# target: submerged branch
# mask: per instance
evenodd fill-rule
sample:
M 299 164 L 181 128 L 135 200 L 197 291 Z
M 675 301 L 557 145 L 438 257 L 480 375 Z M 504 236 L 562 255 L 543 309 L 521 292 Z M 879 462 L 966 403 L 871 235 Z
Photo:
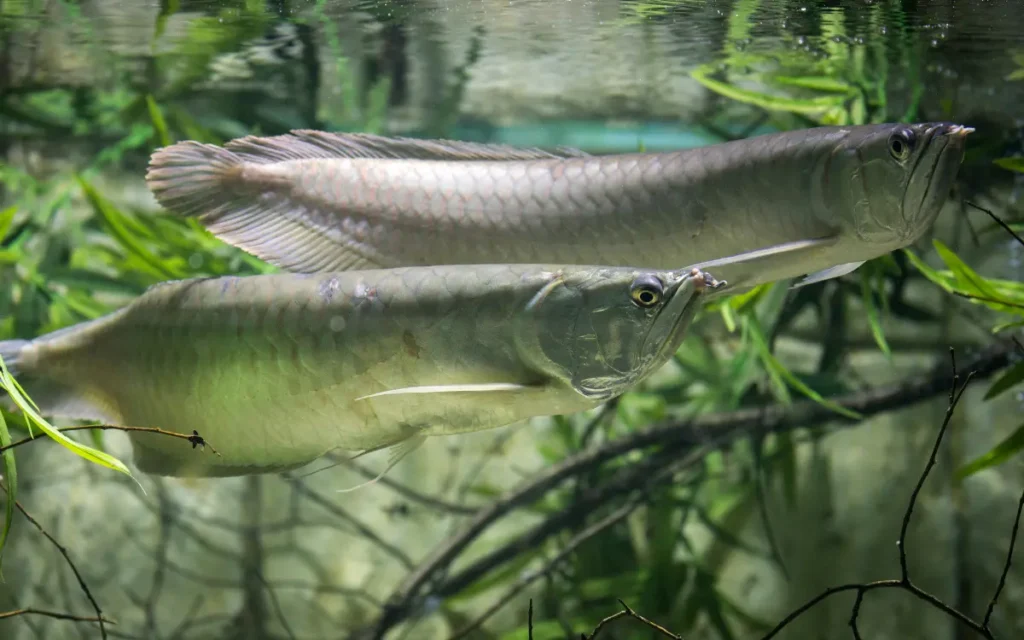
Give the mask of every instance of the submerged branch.
M 693 447 L 704 445 L 715 448 L 723 447 L 743 436 L 783 432 L 798 428 L 830 423 L 850 425 L 859 422 L 837 414 L 832 409 L 810 400 L 786 405 L 776 405 L 703 416 L 691 420 L 666 424 L 639 431 L 574 455 L 540 472 L 533 478 L 481 510 L 463 526 L 461 530 L 441 543 L 393 592 L 375 624 L 352 633 L 351 638 L 382 638 L 387 631 L 413 614 L 425 587 L 447 571 L 464 550 L 496 522 L 515 510 L 529 505 L 565 481 L 624 454 L 654 446 Z M 902 408 L 947 392 L 949 379 L 948 369 L 943 367 L 896 384 L 833 398 L 833 403 L 867 417 Z M 1010 341 L 1000 341 L 974 355 L 965 365 L 978 379 L 990 376 L 1006 367 L 1015 345 Z M 478 577 L 508 561 L 509 557 L 499 549 L 487 555 L 496 562 L 485 571 L 478 567 Z M 533 536 L 532 544 L 544 541 Z
M 60 433 L 85 430 L 115 430 L 127 432 L 140 432 L 153 433 L 185 440 L 192 444 L 192 448 L 198 447 L 203 448 L 208 447 L 217 457 L 222 455 L 194 429 L 191 435 L 152 427 L 137 427 L 113 425 L 84 425 L 67 427 L 57 429 Z M 0 446 L 0 453 L 37 440 L 46 440 L 46 438 L 38 438 L 34 436 L 29 436 L 5 446 Z
M 852 606 L 848 624 L 855 640 L 861 640 L 858 620 L 865 596 L 868 592 L 891 589 L 904 591 L 965 626 L 979 636 L 988 640 L 995 640 L 990 623 L 999 596 L 1004 587 L 1012 560 L 1024 504 L 1024 492 L 1018 502 L 1003 570 L 994 593 L 989 602 L 983 619 L 980 623 L 967 614 L 921 588 L 912 580 L 908 562 L 907 534 L 921 490 L 937 462 L 939 451 L 953 415 L 969 383 L 977 372 L 971 371 L 961 385 L 953 352 L 951 348 L 953 373 L 946 412 L 926 464 L 913 489 L 903 516 L 897 544 L 900 578 L 845 584 L 831 587 L 802 604 L 785 617 L 760 640 L 771 640 L 797 619 L 822 602 L 839 593 L 856 592 L 856 597 Z M 682 637 L 635 613 L 620 600 L 624 609 L 601 620 L 590 636 L 582 635 L 583 640 L 592 640 L 612 622 L 625 617 L 635 618 L 664 637 L 682 640 Z
M 99 605 L 77 567 L 71 558 L 68 550 L 29 513 L 19 501 L 15 500 L 15 506 L 23 516 L 53 544 L 65 560 L 75 577 L 86 598 L 95 612 L 95 617 L 84 617 L 58 613 L 29 608 L 6 612 L 0 612 L 0 619 L 25 614 L 35 614 L 58 618 L 85 622 L 90 621 L 98 623 L 101 637 L 105 640 L 108 636 L 105 624 L 115 624 L 112 620 L 105 618 Z M 0 489 L 6 491 L 6 484 L 0 480 Z

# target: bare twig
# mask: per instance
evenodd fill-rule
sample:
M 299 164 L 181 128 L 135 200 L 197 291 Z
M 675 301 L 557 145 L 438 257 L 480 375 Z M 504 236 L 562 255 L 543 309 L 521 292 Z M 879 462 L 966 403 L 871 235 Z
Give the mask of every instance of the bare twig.
M 907 558 L 906 537 L 917 500 L 926 480 L 937 461 L 938 452 L 954 412 L 974 374 L 973 370 L 960 386 L 954 353 L 951 348 L 953 375 L 946 413 L 925 467 L 914 488 L 902 520 L 898 542 L 900 570 L 900 579 L 883 580 L 857 584 L 848 584 L 830 588 L 797 608 L 776 625 L 762 640 L 770 640 L 796 619 L 821 602 L 838 593 L 855 591 L 857 596 L 852 608 L 849 624 L 856 640 L 861 638 L 857 624 L 858 616 L 866 592 L 883 589 L 897 589 L 905 591 L 958 621 L 982 637 L 991 640 L 995 639 L 988 626 L 998 597 L 1002 589 L 1012 561 L 1014 545 L 1024 504 L 1024 493 L 1019 502 L 1004 570 L 983 621 L 979 622 L 917 586 L 911 579 Z
M 217 457 L 222 455 L 195 430 L 190 435 L 157 428 L 110 425 L 85 425 L 60 428 L 56 430 L 63 432 L 86 430 L 115 430 L 127 432 L 143 432 L 154 433 L 185 440 L 191 443 L 193 448 L 199 447 L 201 448 L 208 447 Z M 47 440 L 38 436 L 30 436 L 5 446 L 0 447 L 0 453 L 36 440 Z
M 82 616 L 65 613 L 33 608 L 22 608 L 22 609 L 0 612 L 0 619 L 4 619 L 11 618 L 23 615 L 38 615 L 57 619 L 68 620 L 78 622 L 98 622 L 101 626 L 104 624 L 116 624 L 113 620 L 99 616 Z
M 528 616 L 528 640 L 533 640 L 533 602 L 532 597 L 529 601 Z
M 635 499 L 627 502 L 614 511 L 597 522 L 589 526 L 575 536 L 549 561 L 542 567 L 532 572 L 522 576 L 493 603 L 490 607 L 474 620 L 452 636 L 449 640 L 457 640 L 464 638 L 477 629 L 488 619 L 520 593 L 538 579 L 547 575 L 559 564 L 564 561 L 582 544 L 602 531 L 626 518 L 634 510 L 639 499 Z M 532 626 L 532 599 L 531 599 L 529 618 Z
M 359 534 L 380 548 L 408 569 L 412 569 L 414 565 L 406 553 L 396 546 L 382 539 L 375 531 L 340 507 L 307 486 L 298 478 L 286 473 L 281 476 L 288 482 L 297 493 L 353 526 Z
M 1009 548 L 1003 569 L 996 589 L 988 605 L 982 625 L 985 629 L 989 629 L 989 625 L 999 596 L 1005 585 L 1007 576 L 1011 567 L 1015 544 L 1018 533 L 1021 517 L 1024 510 L 1024 493 L 1023 491 L 1019 500 L 1014 523 L 1011 533 Z
M 990 210 L 974 203 L 965 200 L 964 203 L 986 214 L 991 218 L 1008 233 L 1019 243 L 1024 247 L 1024 240 L 1005 222 L 998 216 Z
M 681 636 L 675 634 L 669 631 L 660 625 L 642 616 L 634 611 L 620 599 L 619 602 L 622 606 L 623 610 L 615 614 L 610 615 L 599 622 L 592 633 L 588 636 L 584 636 L 583 640 L 594 640 L 602 630 L 609 626 L 613 622 L 622 618 L 633 618 L 655 631 L 660 635 L 675 640 L 684 640 Z
M 98 623 L 101 636 L 104 640 L 108 638 L 105 623 L 114 623 L 104 618 L 101 608 L 91 592 L 82 575 L 71 558 L 66 548 L 60 543 L 29 513 L 19 501 L 15 500 L 15 505 L 22 515 L 54 545 L 65 560 L 73 573 L 85 596 L 96 613 L 95 617 L 88 619 Z M 59 616 L 29 608 L 24 610 L 29 613 L 36 613 L 53 617 L 64 617 L 68 619 L 66 614 Z M 6 484 L 0 480 L 0 489 L 6 490 Z M 10 617 L 1 614 L 0 617 Z

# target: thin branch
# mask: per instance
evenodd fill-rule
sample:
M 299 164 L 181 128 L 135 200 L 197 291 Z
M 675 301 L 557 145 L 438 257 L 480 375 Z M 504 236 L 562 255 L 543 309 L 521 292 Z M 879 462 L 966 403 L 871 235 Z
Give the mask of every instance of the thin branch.
M 64 546 L 55 539 L 24 507 L 19 501 L 15 500 L 15 506 L 28 521 L 54 545 L 65 560 L 75 577 L 83 592 L 96 614 L 91 620 L 96 621 L 99 625 L 101 637 L 106 640 L 107 634 L 105 623 L 110 621 L 106 620 L 98 603 L 92 594 L 83 577 Z M 6 490 L 6 484 L 0 480 L 0 489 Z M 32 613 L 42 613 L 38 610 L 29 609 L 25 610 Z
M 623 606 L 623 610 L 615 614 L 613 614 L 600 621 L 590 636 L 584 636 L 583 640 L 594 640 L 599 634 L 604 629 L 617 619 L 629 617 L 637 620 L 662 636 L 675 640 L 684 640 L 681 636 L 675 634 L 635 612 L 620 599 L 619 603 Z
M 1014 523 L 1011 534 L 1009 548 L 1003 570 L 1000 577 L 997 587 L 989 603 L 982 625 L 985 629 L 989 629 L 989 625 L 999 596 L 1005 585 L 1007 576 L 1011 567 L 1015 544 L 1024 507 L 1024 493 L 1023 491 L 1019 500 Z
M 1005 222 L 998 216 L 990 210 L 980 206 L 972 202 L 964 200 L 964 203 L 986 214 L 990 217 L 1019 243 L 1024 247 L 1024 240 Z
M 23 615 L 38 615 L 57 619 L 68 620 L 78 622 L 98 622 L 101 626 L 104 624 L 116 624 L 113 620 L 99 616 L 82 616 L 65 613 L 33 608 L 22 608 L 22 609 L 0 612 L 0 619 L 4 619 L 11 618 Z
M 334 503 L 308 487 L 299 479 L 290 474 L 285 473 L 280 476 L 287 481 L 298 494 L 316 504 L 327 511 L 352 525 L 358 532 L 362 536 L 380 548 L 408 569 L 412 569 L 415 565 L 406 553 L 396 546 L 384 540 L 371 528 Z
M 154 433 L 185 440 L 191 443 L 193 448 L 199 447 L 201 448 L 208 447 L 217 457 L 222 455 L 194 429 L 191 435 L 149 427 L 138 427 L 111 425 L 85 425 L 61 428 L 56 430 L 63 432 L 86 430 L 115 430 L 127 432 L 143 432 Z M 5 446 L 0 446 L 0 453 L 37 440 L 47 440 L 38 436 L 30 436 Z
M 574 455 L 536 474 L 529 480 L 482 509 L 457 532 L 438 545 L 406 578 L 389 597 L 378 619 L 368 627 L 354 632 L 351 637 L 380 639 L 391 628 L 409 616 L 420 591 L 439 574 L 447 570 L 464 550 L 496 522 L 515 510 L 529 505 L 565 481 L 627 453 L 655 446 L 694 447 L 701 445 L 723 447 L 741 437 L 776 432 L 830 422 L 841 426 L 859 423 L 811 400 L 785 405 L 775 405 L 702 416 L 687 421 L 664 424 L 637 431 Z M 832 399 L 833 403 L 867 417 L 910 406 L 948 390 L 948 370 L 944 368 L 892 385 L 849 394 Z M 984 378 L 1004 369 L 1009 363 L 1009 355 L 1015 347 L 1011 341 L 999 341 L 995 345 L 979 351 L 967 364 L 975 378 Z
M 857 622 L 864 596 L 869 591 L 884 589 L 898 589 L 909 593 L 950 617 L 957 620 L 980 636 L 989 640 L 994 640 L 989 624 L 998 597 L 1004 585 L 1012 560 L 1014 546 L 1024 505 L 1024 493 L 1019 501 L 1004 569 L 998 585 L 982 622 L 977 622 L 967 615 L 917 586 L 911 579 L 907 557 L 906 538 L 915 505 L 925 482 L 936 463 L 940 446 L 947 431 L 954 412 L 975 372 L 970 373 L 960 386 L 955 356 L 951 348 L 953 374 L 947 409 L 927 463 L 912 492 L 902 520 L 898 546 L 901 577 L 897 579 L 883 580 L 865 583 L 844 585 L 830 588 L 797 608 L 776 625 L 762 640 L 770 640 L 796 619 L 821 602 L 838 593 L 856 591 L 857 597 L 851 610 L 850 625 L 855 640 L 861 639 Z
M 528 616 L 528 640 L 533 640 L 533 602 L 532 597 L 529 601 Z
M 449 640 L 458 640 L 466 637 L 479 627 L 516 596 L 538 579 L 547 575 L 558 565 L 565 560 L 582 544 L 602 531 L 626 518 L 635 509 L 638 499 L 629 501 L 602 519 L 586 528 L 575 536 L 548 562 L 542 567 L 528 574 L 522 576 L 493 603 L 490 607 L 474 620 L 452 636 Z M 532 598 L 530 603 L 530 623 L 532 626 Z

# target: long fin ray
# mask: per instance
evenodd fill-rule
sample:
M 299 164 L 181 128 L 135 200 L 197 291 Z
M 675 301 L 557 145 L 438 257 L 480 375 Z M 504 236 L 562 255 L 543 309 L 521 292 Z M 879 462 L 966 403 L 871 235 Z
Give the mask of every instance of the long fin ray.
M 791 286 L 791 288 L 797 288 L 839 277 L 851 273 L 861 266 L 865 261 L 854 262 L 841 264 L 809 274 L 804 278 Z
M 745 289 L 746 284 L 756 274 L 775 270 L 799 260 L 803 257 L 833 245 L 839 238 L 838 234 L 778 244 L 742 253 L 693 264 L 693 268 L 712 270 L 719 279 L 727 281 L 730 286 L 723 288 L 723 293 L 731 295 Z
M 389 457 L 387 465 L 372 479 L 347 489 L 341 489 L 336 492 L 340 493 L 348 493 L 369 485 L 375 484 L 405 457 L 420 447 L 426 439 L 425 435 L 418 433 L 389 447 Z
M 384 396 L 418 394 L 449 393 L 474 393 L 497 392 L 512 392 L 536 389 L 538 385 L 527 385 L 516 383 L 482 383 L 480 384 L 443 385 L 427 385 L 392 389 L 358 397 L 356 400 L 364 400 Z

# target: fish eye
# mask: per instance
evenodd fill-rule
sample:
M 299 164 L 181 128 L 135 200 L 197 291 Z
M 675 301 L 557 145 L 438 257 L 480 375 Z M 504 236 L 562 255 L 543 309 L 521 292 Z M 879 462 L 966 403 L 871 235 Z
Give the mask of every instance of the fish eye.
M 633 303 L 637 306 L 643 308 L 649 308 L 656 305 L 662 300 L 663 294 L 663 285 L 659 278 L 649 275 L 645 275 L 635 279 L 631 285 L 630 290 L 630 296 Z
M 912 152 L 915 142 L 915 136 L 912 130 L 905 128 L 894 132 L 889 136 L 888 143 L 889 153 L 898 161 L 903 161 L 907 159 Z

